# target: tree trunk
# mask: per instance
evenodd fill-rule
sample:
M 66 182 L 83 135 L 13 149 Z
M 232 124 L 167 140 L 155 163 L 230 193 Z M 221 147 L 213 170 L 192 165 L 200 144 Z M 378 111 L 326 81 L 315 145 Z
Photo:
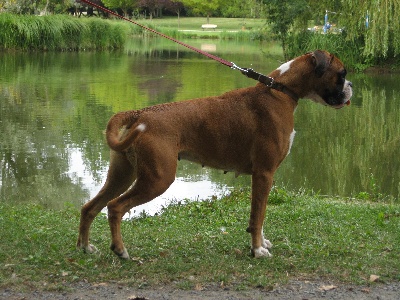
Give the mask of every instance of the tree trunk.
M 50 0 L 47 0 L 46 3 L 44 10 L 44 14 L 47 15 L 48 14 L 47 11 L 49 4 Z

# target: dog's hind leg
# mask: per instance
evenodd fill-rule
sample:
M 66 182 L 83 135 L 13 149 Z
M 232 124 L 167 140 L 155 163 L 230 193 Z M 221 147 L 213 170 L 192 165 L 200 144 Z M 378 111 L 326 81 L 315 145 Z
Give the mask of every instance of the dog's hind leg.
M 89 244 L 89 233 L 90 227 L 94 219 L 97 215 L 107 204 L 107 203 L 127 190 L 135 179 L 135 171 L 134 167 L 127 159 L 125 154 L 113 151 L 111 151 L 110 164 L 106 181 L 103 187 L 95 197 L 84 205 L 81 210 L 81 214 L 77 247 L 82 249 L 86 252 L 90 253 L 95 251 L 96 249 L 93 245 Z
M 138 165 L 137 180 L 130 190 L 124 194 L 108 203 L 108 217 L 112 238 L 110 249 L 121 258 L 128 259 L 129 255 L 123 243 L 121 232 L 121 221 L 124 214 L 134 207 L 150 201 L 165 192 L 175 179 L 177 163 L 177 156 L 173 153 L 168 154 L 166 148 L 159 144 L 158 151 L 150 147 L 143 156 L 138 155 Z

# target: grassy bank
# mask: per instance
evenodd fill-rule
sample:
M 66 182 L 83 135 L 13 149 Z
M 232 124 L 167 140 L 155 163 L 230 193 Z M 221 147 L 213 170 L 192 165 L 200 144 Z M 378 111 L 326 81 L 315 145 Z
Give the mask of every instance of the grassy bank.
M 106 20 L 98 18 L 79 18 L 63 15 L 41 16 L 22 16 L 2 13 L 0 17 L 0 49 L 39 50 L 75 51 L 80 50 L 106 50 L 123 48 L 128 38 L 133 35 L 151 35 L 149 32 L 136 25 L 120 20 Z M 251 20 L 218 18 L 213 19 L 218 27 L 217 31 L 211 30 L 202 31 L 201 24 L 205 23 L 205 18 L 181 18 L 178 24 L 177 18 L 167 18 L 151 20 L 138 20 L 141 24 L 178 39 L 191 38 L 207 38 L 226 39 L 247 40 L 262 39 L 263 20 L 249 19 Z
M 37 50 L 58 50 L 62 51 L 81 50 L 101 50 L 123 48 L 128 34 L 132 31 L 132 26 L 121 21 L 112 21 L 95 18 L 76 18 L 64 15 L 44 16 L 20 16 L 8 14 L 0 14 L 0 49 Z
M 248 191 L 238 191 L 218 201 L 196 202 L 184 205 L 178 204 L 166 208 L 161 215 L 152 217 L 144 216 L 123 222 L 122 231 L 126 245 L 133 259 L 129 261 L 123 261 L 114 256 L 108 248 L 110 240 L 107 220 L 104 215 L 97 217 L 92 228 L 92 241 L 100 250 L 91 256 L 75 250 L 79 213 L 76 208 L 68 207 L 61 211 L 50 211 L 38 206 L 14 206 L 0 202 L 0 226 L 2 230 L 2 246 L 0 250 L 0 285 L 4 287 L 56 290 L 65 288 L 69 282 L 87 281 L 93 283 L 113 281 L 137 287 L 170 284 L 187 289 L 214 284 L 240 289 L 255 287 L 271 288 L 276 283 L 283 283 L 292 278 L 307 280 L 315 278 L 350 283 L 366 283 L 372 274 L 380 276 L 381 281 L 400 281 L 400 242 L 398 230 L 400 225 L 400 204 L 394 204 L 359 201 L 324 199 L 300 193 L 291 194 L 281 190 L 275 190 L 267 214 L 265 232 L 274 245 L 273 258 L 256 260 L 249 256 L 249 234 L 245 233 L 249 212 Z

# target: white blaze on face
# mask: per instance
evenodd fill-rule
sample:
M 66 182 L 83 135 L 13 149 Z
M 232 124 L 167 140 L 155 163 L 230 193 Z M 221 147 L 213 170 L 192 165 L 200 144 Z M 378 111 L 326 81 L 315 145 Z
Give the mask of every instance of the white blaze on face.
M 352 94 L 352 85 L 350 81 L 346 80 L 345 81 L 345 82 L 344 86 L 343 91 L 345 95 L 345 102 L 349 101 L 352 96 L 353 92 Z
M 281 65 L 278 69 L 280 71 L 280 75 L 284 74 L 286 72 L 290 69 L 291 63 L 292 65 L 293 60 L 289 61 Z

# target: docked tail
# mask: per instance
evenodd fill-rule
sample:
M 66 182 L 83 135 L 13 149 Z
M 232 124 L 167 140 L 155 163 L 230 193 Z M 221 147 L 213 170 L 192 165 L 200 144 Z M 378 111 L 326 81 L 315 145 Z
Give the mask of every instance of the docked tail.
M 106 136 L 107 142 L 110 148 L 115 151 L 122 151 L 127 149 L 141 133 L 145 131 L 146 125 L 142 123 L 135 126 L 134 124 L 138 116 L 135 112 L 130 111 L 128 112 L 124 112 L 118 113 L 113 116 L 108 123 L 106 132 Z M 120 131 L 123 126 L 127 126 L 127 133 L 121 136 Z M 131 127 L 129 126 L 134 125 Z

